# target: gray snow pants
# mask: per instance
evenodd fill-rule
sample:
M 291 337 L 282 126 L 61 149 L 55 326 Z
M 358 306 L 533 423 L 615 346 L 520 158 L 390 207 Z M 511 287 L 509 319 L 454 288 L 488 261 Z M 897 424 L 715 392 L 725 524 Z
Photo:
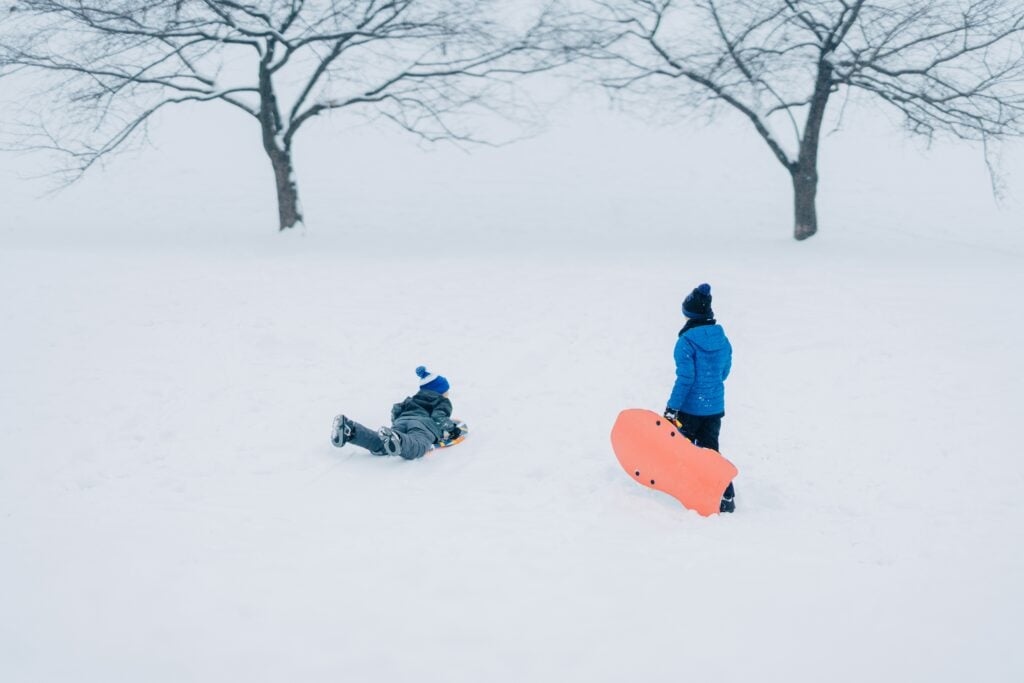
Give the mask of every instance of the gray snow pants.
M 401 457 L 407 460 L 417 459 L 426 454 L 435 441 L 435 436 L 431 431 L 418 422 L 410 420 L 398 420 L 391 429 L 400 435 L 401 449 Z M 349 442 L 355 445 L 365 448 L 375 455 L 388 455 L 385 451 L 381 440 L 377 433 L 353 421 L 353 435 Z

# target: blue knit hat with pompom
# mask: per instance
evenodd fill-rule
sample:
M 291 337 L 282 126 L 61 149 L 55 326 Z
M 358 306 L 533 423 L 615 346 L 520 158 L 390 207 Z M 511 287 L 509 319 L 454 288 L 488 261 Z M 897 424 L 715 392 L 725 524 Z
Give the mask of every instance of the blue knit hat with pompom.
M 445 377 L 428 371 L 425 366 L 420 366 L 416 368 L 416 373 L 420 380 L 420 389 L 432 391 L 443 394 L 449 390 L 450 386 L 448 381 Z
M 710 284 L 703 283 L 693 290 L 685 299 L 682 305 L 682 313 L 688 318 L 699 320 L 709 320 L 714 318 L 714 314 L 711 306 L 712 300 Z

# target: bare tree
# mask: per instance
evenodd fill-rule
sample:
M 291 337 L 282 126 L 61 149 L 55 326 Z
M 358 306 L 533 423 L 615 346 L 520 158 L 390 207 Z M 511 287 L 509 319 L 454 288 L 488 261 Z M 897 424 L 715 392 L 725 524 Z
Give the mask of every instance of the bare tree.
M 837 94 L 865 93 L 900 111 L 910 132 L 932 136 L 939 133 L 982 142 L 1024 133 L 1024 5 L 1018 0 L 582 0 L 586 7 L 571 15 L 573 32 L 588 30 L 601 36 L 587 52 L 600 69 L 600 81 L 614 93 L 655 97 L 688 108 L 720 103 L 737 111 L 748 120 L 793 181 L 796 237 L 800 241 L 817 233 L 818 156 L 827 108 Z
M 18 24 L 0 35 L 0 49 L 15 64 L 54 77 L 50 92 L 58 106 L 40 122 L 30 146 L 50 148 L 72 155 L 71 180 L 139 135 L 155 114 L 182 103 L 217 103 L 229 105 L 255 120 L 275 176 L 281 231 L 303 222 L 294 172 L 293 147 L 296 134 L 312 119 L 332 110 L 351 110 L 382 117 L 426 139 L 478 140 L 459 113 L 497 107 L 495 99 L 515 76 L 547 68 L 554 62 L 541 60 L 535 47 L 543 40 L 543 13 L 516 29 L 499 14 L 501 3 L 489 0 L 20 0 L 12 6 Z

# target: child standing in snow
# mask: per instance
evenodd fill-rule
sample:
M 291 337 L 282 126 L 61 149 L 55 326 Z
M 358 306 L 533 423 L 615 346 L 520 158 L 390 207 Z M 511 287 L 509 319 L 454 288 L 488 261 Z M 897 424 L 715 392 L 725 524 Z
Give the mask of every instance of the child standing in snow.
M 334 419 L 331 442 L 338 448 L 349 442 L 367 449 L 374 455 L 398 455 L 405 459 L 410 460 L 422 457 L 437 443 L 450 441 L 459 438 L 462 430 L 459 425 L 451 420 L 452 405 L 448 397 L 449 383 L 445 377 L 430 372 L 422 365 L 415 370 L 420 380 L 420 389 L 416 394 L 393 406 L 391 415 L 392 427 L 382 427 L 375 432 L 341 414 Z
M 724 381 L 730 373 L 732 358 L 732 347 L 721 326 L 717 324 L 711 307 L 712 299 L 710 285 L 703 283 L 696 288 L 685 298 L 681 309 L 687 321 L 680 332 L 675 346 L 676 380 L 664 416 L 675 424 L 683 435 L 697 446 L 719 451 L 719 435 L 724 409 Z M 735 511 L 734 488 L 731 482 L 724 492 L 720 505 L 721 513 Z

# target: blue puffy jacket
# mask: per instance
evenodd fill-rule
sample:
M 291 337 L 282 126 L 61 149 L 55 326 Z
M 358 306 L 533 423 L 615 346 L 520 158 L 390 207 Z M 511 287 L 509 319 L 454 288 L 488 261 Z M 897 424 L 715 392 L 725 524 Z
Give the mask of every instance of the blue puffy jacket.
M 708 416 L 724 414 L 724 380 L 729 376 L 732 360 L 732 347 L 721 325 L 706 325 L 690 329 L 679 337 L 675 346 L 676 380 L 668 405 L 672 409 L 696 416 Z

